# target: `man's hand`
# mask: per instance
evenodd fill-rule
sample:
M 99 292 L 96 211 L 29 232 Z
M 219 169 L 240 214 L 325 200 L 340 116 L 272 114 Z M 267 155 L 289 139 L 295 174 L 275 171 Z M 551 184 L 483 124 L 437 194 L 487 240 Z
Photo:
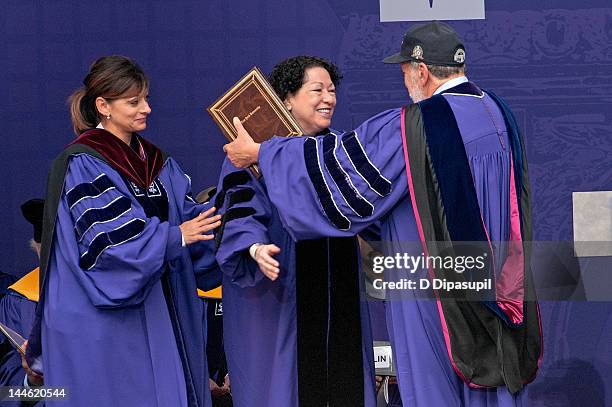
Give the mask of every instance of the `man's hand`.
M 221 222 L 220 223 L 221 216 L 217 215 L 210 217 L 215 211 L 217 209 L 213 207 L 190 220 L 183 223 L 179 226 L 185 242 L 188 245 L 201 241 L 214 239 L 214 234 L 203 234 L 220 226 Z
M 258 265 L 261 272 L 268 278 L 273 281 L 277 279 L 280 271 L 279 266 L 280 266 L 279 262 L 275 260 L 272 256 L 273 256 L 281 252 L 280 248 L 273 244 L 267 244 L 258 246 L 255 252 L 255 259 Z
M 20 353 L 22 367 L 27 375 L 27 379 L 28 383 L 32 386 L 43 386 L 44 382 L 43 376 L 31 370 L 26 360 L 24 355 L 28 344 L 28 340 L 22 345 L 23 353 Z
M 254 141 L 245 129 L 240 121 L 236 116 L 233 120 L 234 127 L 236 128 L 238 136 L 235 140 L 228 144 L 224 145 L 223 149 L 234 166 L 241 168 L 245 168 L 258 162 L 258 158 L 260 145 Z

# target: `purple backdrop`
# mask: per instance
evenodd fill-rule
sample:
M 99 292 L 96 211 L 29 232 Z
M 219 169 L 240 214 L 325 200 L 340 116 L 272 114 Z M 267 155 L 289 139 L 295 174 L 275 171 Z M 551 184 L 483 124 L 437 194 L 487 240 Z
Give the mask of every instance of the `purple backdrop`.
M 277 61 L 296 54 L 317 54 L 337 62 L 344 73 L 334 127 L 350 128 L 378 111 L 408 102 L 397 67 L 380 64 L 382 57 L 398 50 L 407 23 L 378 23 L 378 2 L 371 0 L 225 1 L 122 1 L 62 0 L 48 1 L 4 0 L 0 14 L 0 122 L 7 125 L 7 137 L 0 151 L 2 211 L 0 215 L 0 270 L 21 275 L 37 263 L 27 244 L 32 230 L 19 213 L 19 203 L 43 194 L 46 172 L 53 157 L 73 138 L 65 100 L 79 85 L 93 59 L 106 54 L 123 54 L 135 58 L 150 76 L 153 113 L 145 135 L 176 157 L 193 181 L 195 191 L 216 183 L 224 139 L 203 109 L 254 64 L 268 72 Z M 612 190 L 612 98 L 607 90 L 612 78 L 612 10 L 608 0 L 503 1 L 487 1 L 487 20 L 452 22 L 466 40 L 470 79 L 506 98 L 518 116 L 526 138 L 533 194 L 535 239 L 543 240 L 571 240 L 571 191 Z M 609 303 L 553 302 L 542 304 L 546 339 L 544 368 L 530 393 L 534 405 L 604 405 L 612 405 L 612 396 L 604 391 L 612 387 L 612 323 Z

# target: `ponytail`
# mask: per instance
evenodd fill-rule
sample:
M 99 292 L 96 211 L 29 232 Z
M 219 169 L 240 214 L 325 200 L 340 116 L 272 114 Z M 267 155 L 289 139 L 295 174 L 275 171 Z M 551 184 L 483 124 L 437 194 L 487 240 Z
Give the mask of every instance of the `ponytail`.
M 69 98 L 71 119 L 74 132 L 79 135 L 88 129 L 95 127 L 98 123 L 98 119 L 97 110 L 95 106 L 95 101 L 91 100 L 92 98 L 87 96 L 87 92 L 85 87 L 81 87 L 74 92 Z

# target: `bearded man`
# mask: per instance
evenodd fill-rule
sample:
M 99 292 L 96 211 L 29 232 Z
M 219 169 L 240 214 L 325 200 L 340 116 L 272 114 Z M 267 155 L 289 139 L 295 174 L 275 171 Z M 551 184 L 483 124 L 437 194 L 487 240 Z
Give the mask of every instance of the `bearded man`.
M 531 221 L 525 149 L 516 121 L 507 105 L 493 93 L 482 90 L 465 77 L 466 50 L 463 42 L 451 27 L 439 21 L 411 27 L 404 36 L 400 52 L 385 59 L 385 63 L 400 64 L 406 87 L 414 103 L 378 114 L 348 133 L 307 138 L 273 138 L 261 144 L 255 144 L 238 120 L 233 119 L 240 136 L 224 148 L 234 165 L 244 167 L 258 162 L 267 184 L 269 197 L 278 210 L 284 226 L 295 240 L 353 235 L 379 220 L 384 248 L 390 259 L 407 252 L 417 257 L 447 254 L 457 260 L 465 250 L 464 242 L 480 243 L 488 260 L 481 274 L 487 277 L 492 286 L 484 296 L 464 288 L 451 296 L 432 286 L 420 293 L 410 289 L 393 290 L 387 305 L 387 319 L 403 406 L 518 406 L 526 404 L 524 386 L 534 379 L 540 363 L 542 346 L 539 312 L 531 279 L 528 243 L 531 239 Z M 477 277 L 476 270 L 464 272 L 458 268 L 425 266 L 411 272 L 409 278 L 421 280 L 435 279 L 468 284 Z M 395 279 L 404 275 L 393 269 Z

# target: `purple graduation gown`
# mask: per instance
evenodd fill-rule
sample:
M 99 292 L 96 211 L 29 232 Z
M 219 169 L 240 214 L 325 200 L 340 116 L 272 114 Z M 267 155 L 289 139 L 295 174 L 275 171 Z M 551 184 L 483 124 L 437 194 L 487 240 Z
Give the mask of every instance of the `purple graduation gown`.
M 376 115 L 355 129 L 353 134 L 302 139 L 275 137 L 261 145 L 259 163 L 267 184 L 267 191 L 272 203 L 278 210 L 282 223 L 294 239 L 308 239 L 324 236 L 347 236 L 357 233 L 378 219 L 381 223 L 381 237 L 390 247 L 392 253 L 405 251 L 400 242 L 420 241 L 409 194 L 403 153 L 400 109 L 392 109 Z M 525 391 L 513 396 L 504 386 L 493 389 L 474 389 L 465 384 L 454 371 L 449 359 L 435 301 L 408 300 L 387 302 L 387 322 L 393 348 L 403 406 L 525 406 Z M 479 205 L 492 241 L 507 241 L 509 218 L 508 202 L 510 171 L 510 153 L 507 140 L 499 141 L 498 130 L 505 130 L 504 120 L 494 102 L 487 96 L 483 99 L 461 94 L 445 94 L 456 117 L 471 168 Z
M 36 302 L 32 301 L 20 294 L 14 291 L 9 289 L 4 297 L 0 298 L 0 321 L 9 328 L 26 337 L 30 331 L 34 317 Z M 21 365 L 21 358 L 18 352 L 12 348 L 0 361 L 0 386 L 22 386 L 24 381 L 25 372 Z M 0 343 L 5 343 L 4 338 L 2 336 Z
M 253 212 L 245 212 L 223 225 L 223 235 L 217 254 L 217 261 L 223 272 L 224 341 L 232 387 L 233 402 L 235 407 L 295 407 L 299 406 L 298 385 L 298 374 L 296 298 L 296 243 L 285 229 L 276 209 L 269 199 L 266 190 L 265 179 L 256 180 L 249 172 L 246 179 L 241 180 L 237 189 L 253 189 L 254 195 L 244 202 L 234 202 L 233 210 L 252 208 Z M 364 391 L 365 407 L 375 407 L 375 394 L 373 376 L 373 355 L 367 304 L 363 299 L 360 303 Z M 275 258 L 279 261 L 281 270 L 277 281 L 270 281 L 259 269 L 257 264 L 247 252 L 253 243 L 274 243 L 282 250 Z M 227 188 L 228 180 L 239 171 L 227 159 L 223 164 L 218 191 L 233 192 Z M 312 359 L 322 355 L 311 354 Z M 342 379 L 333 376 L 330 381 Z M 356 270 L 354 278 L 359 278 Z
M 59 203 L 47 275 L 47 287 L 42 324 L 42 348 L 45 385 L 66 387 L 70 395 L 68 400 L 46 403 L 50 406 L 198 406 L 211 406 L 202 322 L 202 304 L 197 296 L 194 270 L 215 259 L 210 250 L 199 250 L 196 257 L 197 245 L 182 247 L 179 225 L 207 208 L 192 201 L 190 181 L 172 158 L 167 158 L 156 180 L 162 184 L 168 195 L 168 222 L 162 222 L 156 217 L 147 217 L 133 190 L 112 166 L 88 154 L 77 154 L 70 158 Z M 169 277 L 165 296 L 161 275 Z M 197 401 L 187 395 L 197 395 Z

